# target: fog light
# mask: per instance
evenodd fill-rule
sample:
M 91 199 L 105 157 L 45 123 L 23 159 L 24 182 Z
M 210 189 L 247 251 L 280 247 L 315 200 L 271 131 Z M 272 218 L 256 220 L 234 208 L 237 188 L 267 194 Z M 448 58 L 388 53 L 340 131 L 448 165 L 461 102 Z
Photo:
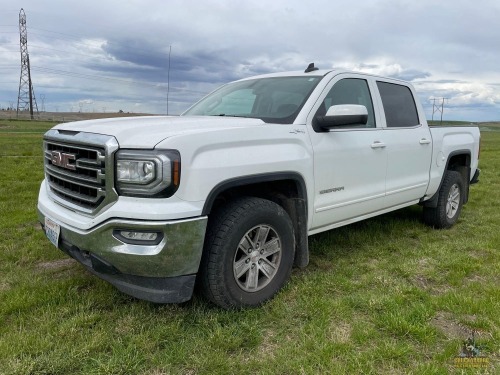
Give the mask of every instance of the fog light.
M 140 232 L 128 231 L 120 231 L 120 234 L 125 238 L 131 240 L 151 241 L 155 241 L 158 237 L 158 233 L 153 232 L 151 233 Z
M 160 232 L 150 231 L 144 231 L 122 230 L 114 230 L 113 234 L 117 238 L 123 242 L 131 244 L 144 245 L 155 245 L 160 243 L 164 235 Z

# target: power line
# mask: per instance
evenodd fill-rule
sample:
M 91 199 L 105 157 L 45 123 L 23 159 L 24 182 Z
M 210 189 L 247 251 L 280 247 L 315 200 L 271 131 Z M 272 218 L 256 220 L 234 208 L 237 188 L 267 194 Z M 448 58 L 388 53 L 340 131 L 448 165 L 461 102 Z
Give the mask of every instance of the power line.
M 102 81 L 102 80 L 111 81 L 122 84 L 131 85 L 136 85 L 156 88 L 162 90 L 164 89 L 165 85 L 161 84 L 135 80 L 123 79 L 92 74 L 73 72 L 56 69 L 37 66 L 31 66 L 32 70 L 47 74 L 54 75 L 58 75 L 86 79 Z M 170 86 L 170 90 L 174 90 L 180 92 L 199 94 L 205 95 L 208 91 L 203 91 L 187 89 L 182 87 L 174 87 Z M 19 66 L 7 65 L 0 65 L 0 69 L 17 69 Z
M 95 59 L 98 59 L 106 61 L 112 61 L 112 59 L 108 57 L 108 58 L 100 56 L 97 56 L 89 54 L 75 52 L 66 50 L 62 50 L 36 45 L 30 45 L 31 48 L 36 48 L 40 49 L 49 50 L 66 53 L 66 54 L 77 55 L 82 56 L 91 57 Z
M 78 78 L 99 80 L 100 81 L 105 80 L 130 85 L 140 85 L 148 87 L 152 87 L 157 88 L 163 90 L 165 85 L 163 84 L 152 83 L 143 81 L 129 80 L 111 77 L 83 73 L 71 72 L 57 69 L 34 66 L 33 65 L 32 69 L 38 71 L 48 74 L 51 74 L 67 76 Z M 199 94 L 206 94 L 206 91 L 200 91 L 187 89 L 180 87 L 171 87 L 169 88 L 178 91 Z
M 30 27 L 30 30 L 38 30 L 47 33 L 57 34 L 62 36 L 50 36 L 51 40 L 55 39 L 66 40 L 70 40 L 74 44 L 76 44 L 92 48 L 98 47 L 94 44 L 82 42 L 82 37 L 70 34 L 63 33 L 35 27 Z M 134 47 L 134 51 L 137 56 L 141 56 L 146 57 L 150 56 L 152 50 L 141 48 Z M 97 39 L 101 39 L 105 42 L 104 44 L 111 47 L 114 46 L 121 47 L 119 48 L 128 47 L 125 45 L 120 43 L 112 42 L 104 38 L 97 37 Z M 47 35 L 31 31 L 29 35 L 35 35 L 43 37 L 47 37 Z M 12 31 L 4 32 L 0 31 L 0 33 L 13 34 L 18 32 Z M 148 53 L 146 54 L 136 53 L 139 51 L 142 51 Z M 98 46 L 101 48 L 103 46 Z
M 34 35 L 38 36 L 37 41 L 42 41 L 47 38 L 51 40 L 65 40 L 70 41 L 72 46 L 84 46 L 89 49 L 89 53 L 82 52 L 82 48 L 77 52 L 30 44 L 30 48 L 35 48 L 60 52 L 69 55 L 81 56 L 113 62 L 120 61 L 111 53 L 106 50 L 115 47 L 122 49 L 127 46 L 125 44 L 112 42 L 101 37 L 88 37 L 89 42 L 83 42 L 84 38 L 79 36 L 35 27 L 30 27 L 30 35 Z M 155 83 L 110 77 L 93 74 L 76 72 L 38 66 L 30 66 L 29 61 L 27 38 L 27 31 L 24 46 L 25 44 L 26 55 L 26 59 L 22 60 L 22 69 L 23 69 L 23 61 L 26 61 L 28 66 L 28 80 L 29 90 L 25 91 L 29 93 L 36 109 L 38 109 L 31 79 L 31 70 L 48 75 L 66 76 L 81 79 L 104 81 L 115 84 L 134 86 L 141 86 L 163 90 L 165 89 L 165 83 Z M 168 97 L 170 90 L 180 93 L 191 93 L 199 95 L 205 95 L 207 91 L 192 90 L 181 87 L 172 87 L 170 84 L 170 61 L 171 45 L 169 48 L 169 65 L 167 75 L 167 107 L 169 101 Z M 143 49 L 134 47 L 134 52 L 136 56 L 150 57 L 154 54 L 158 54 L 156 50 Z M 24 28 L 26 28 L 26 16 L 22 8 L 19 14 L 20 20 L 20 34 L 22 23 L 21 18 L 24 17 Z M 140 69 L 141 65 L 130 61 L 131 67 L 136 66 Z M 20 82 L 20 96 L 23 79 L 23 70 L 22 70 Z M 15 33 L 7 30 L 0 33 Z M 9 69 L 9 66 L 0 66 L 0 68 Z M 23 44 L 21 41 L 21 53 L 23 53 Z M 3 27 L 13 27 L 10 25 L 1 25 Z M 1 52 L 16 53 L 13 51 L 3 51 Z M 146 54 L 137 53 L 141 51 L 148 53 Z M 32 32 L 31 29 L 39 31 L 40 32 Z
M 46 32 L 51 33 L 62 35 L 68 36 L 75 39 L 82 39 L 79 36 L 67 34 L 59 32 L 49 30 L 35 27 L 31 27 L 31 29 L 42 31 Z
M 159 88 L 160 85 L 152 83 L 141 81 L 129 80 L 117 78 L 103 76 L 90 74 L 73 72 L 56 69 L 33 66 L 33 70 L 49 74 L 53 74 L 73 77 L 80 78 L 100 80 L 113 81 L 131 85 L 140 85 L 150 87 L 155 87 Z
M 102 55 L 98 55 L 87 53 L 83 53 L 66 50 L 62 50 L 33 44 L 30 44 L 30 48 L 33 49 L 33 48 L 38 49 L 54 51 L 60 52 L 71 55 L 85 56 L 90 58 L 109 62 L 112 61 L 123 61 L 121 60 L 117 60 L 111 57 L 105 57 Z M 18 53 L 18 51 L 9 50 L 5 50 L 1 52 L 12 53 Z M 131 62 L 127 63 L 133 64 L 135 64 Z M 7 43 L 6 45 L 2 45 L 4 46 L 8 46 Z
M 37 30 L 54 34 L 65 36 L 67 38 L 61 37 L 51 37 L 55 39 L 78 40 L 76 43 L 92 47 L 96 47 L 94 45 L 87 43 L 81 41 L 82 37 L 71 34 L 63 33 L 35 27 L 30 27 L 30 30 Z M 111 46 L 128 47 L 125 45 L 120 43 L 112 42 L 104 38 L 96 37 L 98 39 L 104 39 L 107 45 Z M 134 47 L 134 52 L 139 51 L 143 51 L 149 53 L 152 51 L 148 49 Z M 35 33 L 31 32 L 31 34 L 42 36 L 46 36 L 39 33 Z M 87 38 L 92 38 L 91 36 Z M 141 55 L 144 56 L 146 55 Z

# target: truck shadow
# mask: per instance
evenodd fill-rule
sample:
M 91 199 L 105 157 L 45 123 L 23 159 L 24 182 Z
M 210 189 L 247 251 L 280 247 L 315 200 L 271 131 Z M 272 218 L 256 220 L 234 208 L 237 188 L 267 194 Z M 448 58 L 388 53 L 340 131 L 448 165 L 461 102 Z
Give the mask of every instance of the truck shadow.
M 306 270 L 311 269 L 318 265 L 323 269 L 325 261 L 331 261 L 340 257 L 345 258 L 356 256 L 361 253 L 367 256 L 380 255 L 380 252 L 389 251 L 399 251 L 404 252 L 408 246 L 414 247 L 420 245 L 419 236 L 426 231 L 433 230 L 422 222 L 422 208 L 418 206 L 412 206 L 379 216 L 317 234 L 309 237 L 310 263 Z

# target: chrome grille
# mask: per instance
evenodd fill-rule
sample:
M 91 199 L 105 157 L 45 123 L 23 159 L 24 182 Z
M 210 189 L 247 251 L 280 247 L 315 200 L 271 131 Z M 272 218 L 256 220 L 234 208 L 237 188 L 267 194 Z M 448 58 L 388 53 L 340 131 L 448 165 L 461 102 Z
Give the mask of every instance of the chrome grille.
M 115 201 L 117 197 L 113 187 L 114 172 L 113 163 L 113 155 L 117 148 L 115 138 L 88 133 L 49 130 L 44 137 L 44 162 L 46 181 L 50 192 L 54 199 L 65 206 L 88 213 L 95 213 L 101 209 L 108 203 Z
M 73 145 L 48 142 L 45 142 L 45 169 L 47 176 L 49 185 L 52 192 L 62 198 L 85 208 L 95 209 L 104 199 L 106 195 L 105 172 L 105 154 L 104 149 L 96 149 Z M 75 156 L 74 170 L 69 169 L 56 165 L 52 162 L 53 152 L 57 153 Z

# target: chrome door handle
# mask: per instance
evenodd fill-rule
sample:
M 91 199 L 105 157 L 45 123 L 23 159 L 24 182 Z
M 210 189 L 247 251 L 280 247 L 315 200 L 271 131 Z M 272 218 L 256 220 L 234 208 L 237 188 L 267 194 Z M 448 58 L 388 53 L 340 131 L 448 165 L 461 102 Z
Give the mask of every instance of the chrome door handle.
M 430 144 L 431 142 L 431 140 L 424 138 L 423 138 L 418 142 L 423 145 L 424 144 Z
M 386 144 L 379 141 L 373 141 L 375 142 L 371 144 L 371 148 L 375 149 L 376 148 L 385 148 L 386 146 Z

